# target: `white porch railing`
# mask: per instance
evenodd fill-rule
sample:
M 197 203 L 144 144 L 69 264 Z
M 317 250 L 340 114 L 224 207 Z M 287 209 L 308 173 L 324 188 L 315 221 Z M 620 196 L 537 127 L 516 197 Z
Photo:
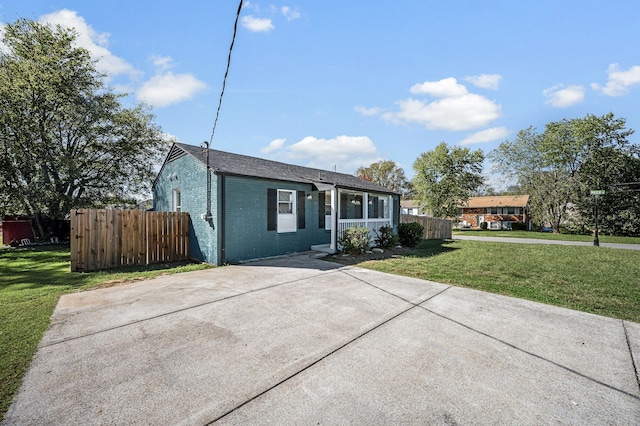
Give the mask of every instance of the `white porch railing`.
M 383 219 L 377 218 L 379 219 L 338 219 L 338 227 L 337 238 L 339 241 L 345 229 L 353 227 L 368 227 L 370 230 L 369 236 L 372 243 L 376 235 L 375 232 L 379 230 L 382 226 L 392 226 L 392 220 L 389 218 Z

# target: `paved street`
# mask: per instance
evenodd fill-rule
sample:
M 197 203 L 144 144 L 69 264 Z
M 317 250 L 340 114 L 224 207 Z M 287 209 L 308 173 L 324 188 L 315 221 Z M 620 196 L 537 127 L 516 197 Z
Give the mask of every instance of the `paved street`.
M 588 242 L 569 241 L 557 240 L 536 239 L 530 238 L 518 238 L 496 237 L 474 236 L 455 234 L 451 238 L 461 240 L 469 240 L 480 241 L 497 242 L 521 244 L 542 244 L 555 245 L 578 246 L 590 246 L 595 247 L 592 241 Z M 640 244 L 632 244 L 606 243 L 600 242 L 599 245 L 601 247 L 634 250 L 640 250 Z

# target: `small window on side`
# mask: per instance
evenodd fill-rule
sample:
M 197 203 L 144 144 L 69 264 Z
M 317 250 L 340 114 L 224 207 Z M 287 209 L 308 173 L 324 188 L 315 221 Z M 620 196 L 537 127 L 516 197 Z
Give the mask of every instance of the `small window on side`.
M 172 202 L 172 211 L 177 212 L 181 212 L 181 192 L 179 188 L 175 188 L 177 189 L 173 189 Z

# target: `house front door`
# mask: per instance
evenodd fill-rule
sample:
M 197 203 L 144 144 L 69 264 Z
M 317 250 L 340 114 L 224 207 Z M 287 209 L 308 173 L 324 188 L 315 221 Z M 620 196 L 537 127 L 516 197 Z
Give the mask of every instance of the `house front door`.
M 480 227 L 480 225 L 483 221 L 484 223 L 484 215 L 478 215 L 477 218 L 477 227 Z

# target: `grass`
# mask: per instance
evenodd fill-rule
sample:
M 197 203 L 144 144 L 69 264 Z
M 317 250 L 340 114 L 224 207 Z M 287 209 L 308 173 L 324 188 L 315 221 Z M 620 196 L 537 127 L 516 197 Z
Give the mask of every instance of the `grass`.
M 384 272 L 430 280 L 554 305 L 640 323 L 640 252 L 634 250 L 612 249 L 597 247 L 499 243 L 461 240 L 429 240 L 423 242 L 413 251 L 400 257 L 356 262 L 357 266 Z
M 45 246 L 36 248 L 8 249 L 0 249 L 0 422 L 8 408 L 24 374 L 28 367 L 42 337 L 49 324 L 49 320 L 60 296 L 67 293 L 90 289 L 102 285 L 112 285 L 117 283 L 151 278 L 161 275 L 203 269 L 211 266 L 198 264 L 161 264 L 144 267 L 127 267 L 104 271 L 84 273 L 70 273 L 70 256 L 68 247 L 56 246 Z
M 594 237 L 590 235 L 556 234 L 550 233 L 523 231 L 474 230 L 460 229 L 452 231 L 454 235 L 460 235 L 496 237 L 521 238 L 542 239 L 555 240 L 572 241 L 593 242 Z M 605 243 L 640 244 L 640 237 L 629 237 L 613 236 L 599 235 L 599 242 Z

